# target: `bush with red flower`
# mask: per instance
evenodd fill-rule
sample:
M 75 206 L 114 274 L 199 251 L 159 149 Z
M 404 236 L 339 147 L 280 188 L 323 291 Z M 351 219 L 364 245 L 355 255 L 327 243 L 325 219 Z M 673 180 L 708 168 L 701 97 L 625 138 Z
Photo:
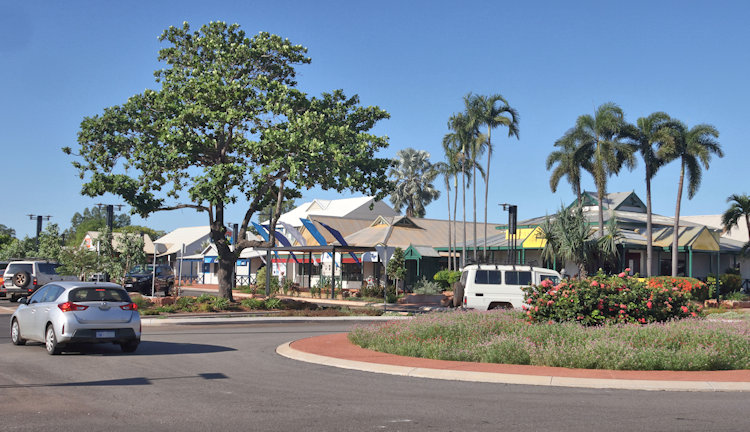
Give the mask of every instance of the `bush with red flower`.
M 647 284 L 650 288 L 657 289 L 679 290 L 689 296 L 689 298 L 698 302 L 703 302 L 708 298 L 709 292 L 709 286 L 705 283 L 695 278 L 683 277 L 660 276 L 647 279 Z
M 692 302 L 694 290 L 663 283 L 650 284 L 628 276 L 624 272 L 618 275 L 608 276 L 600 272 L 593 277 L 577 280 L 565 280 L 555 285 L 549 280 L 543 281 L 540 285 L 525 287 L 525 300 L 524 311 L 529 322 L 556 322 L 575 321 L 585 325 L 593 325 L 621 323 L 641 323 L 662 322 L 670 320 L 698 316 L 702 307 Z

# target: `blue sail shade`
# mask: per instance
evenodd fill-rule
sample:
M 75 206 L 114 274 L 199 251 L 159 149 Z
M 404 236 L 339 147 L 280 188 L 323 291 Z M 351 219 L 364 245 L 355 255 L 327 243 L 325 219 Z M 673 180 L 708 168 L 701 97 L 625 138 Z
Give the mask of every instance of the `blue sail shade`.
M 344 239 L 341 233 L 337 230 L 324 223 L 318 221 L 318 223 L 331 233 L 336 240 L 343 246 L 348 246 L 347 242 Z M 358 258 L 352 251 L 348 253 L 354 258 L 355 262 L 361 266 L 361 263 Z

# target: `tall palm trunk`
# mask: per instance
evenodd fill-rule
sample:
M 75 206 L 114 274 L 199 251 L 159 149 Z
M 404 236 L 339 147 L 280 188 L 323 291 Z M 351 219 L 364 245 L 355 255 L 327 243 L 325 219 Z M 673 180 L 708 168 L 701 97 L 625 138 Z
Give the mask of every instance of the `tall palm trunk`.
M 652 213 L 651 190 L 651 176 L 650 169 L 647 162 L 646 171 L 646 181 L 647 203 L 647 226 L 646 235 L 647 239 L 646 264 L 646 269 L 647 277 L 652 277 L 652 250 L 653 246 L 652 235 Z
M 465 167 L 465 163 L 466 162 L 462 161 L 462 198 L 463 210 L 462 214 L 463 222 L 463 240 L 461 262 L 461 268 L 465 267 L 466 263 L 466 196 Z
M 454 174 L 454 190 L 453 223 L 453 248 L 454 254 L 452 258 L 454 262 L 454 269 L 458 270 L 459 266 L 457 254 L 457 241 L 458 237 L 457 222 L 457 211 L 458 189 L 458 178 L 457 174 Z
M 446 174 L 445 178 L 445 182 L 447 195 L 448 213 L 448 220 L 449 218 L 448 230 L 449 250 L 448 257 L 448 270 L 453 270 L 451 259 L 451 242 L 452 238 L 451 225 L 450 187 L 449 177 Z
M 488 203 L 489 177 L 490 179 L 490 163 L 492 154 L 491 139 L 491 129 L 488 125 L 488 137 L 487 141 L 488 145 L 487 150 L 488 154 L 487 161 L 487 165 L 485 181 L 484 211 L 484 231 L 483 254 L 483 259 L 486 263 L 487 259 L 487 225 Z
M 476 212 L 476 163 L 475 161 L 473 171 L 474 171 L 473 176 L 473 257 L 475 264 L 477 261 L 477 228 L 476 223 L 477 219 Z
M 672 277 L 676 277 L 678 272 L 678 245 L 679 223 L 679 219 L 683 186 L 685 167 L 684 158 L 681 161 L 681 167 L 676 207 L 673 230 L 672 255 Z

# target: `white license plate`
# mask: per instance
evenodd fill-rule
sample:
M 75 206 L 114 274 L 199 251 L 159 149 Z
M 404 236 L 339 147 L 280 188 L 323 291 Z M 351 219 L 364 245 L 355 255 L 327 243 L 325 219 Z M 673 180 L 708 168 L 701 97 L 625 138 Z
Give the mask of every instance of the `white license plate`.
M 115 336 L 115 331 L 96 331 L 96 338 L 114 338 Z
M 134 285 L 132 284 L 125 284 L 126 289 L 127 288 L 130 288 Z

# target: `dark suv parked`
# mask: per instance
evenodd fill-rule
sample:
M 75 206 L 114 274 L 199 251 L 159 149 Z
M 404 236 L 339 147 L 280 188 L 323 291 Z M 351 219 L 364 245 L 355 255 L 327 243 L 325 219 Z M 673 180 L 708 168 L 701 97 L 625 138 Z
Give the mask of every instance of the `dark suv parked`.
M 155 274 L 155 281 L 153 285 L 153 291 L 155 295 L 158 292 L 163 292 L 165 296 L 168 296 L 174 284 L 174 274 L 170 266 L 164 265 L 157 265 L 155 273 L 153 265 L 134 266 L 130 272 L 125 275 L 124 286 L 127 291 L 134 292 L 138 292 L 144 295 L 152 295 L 152 279 Z

